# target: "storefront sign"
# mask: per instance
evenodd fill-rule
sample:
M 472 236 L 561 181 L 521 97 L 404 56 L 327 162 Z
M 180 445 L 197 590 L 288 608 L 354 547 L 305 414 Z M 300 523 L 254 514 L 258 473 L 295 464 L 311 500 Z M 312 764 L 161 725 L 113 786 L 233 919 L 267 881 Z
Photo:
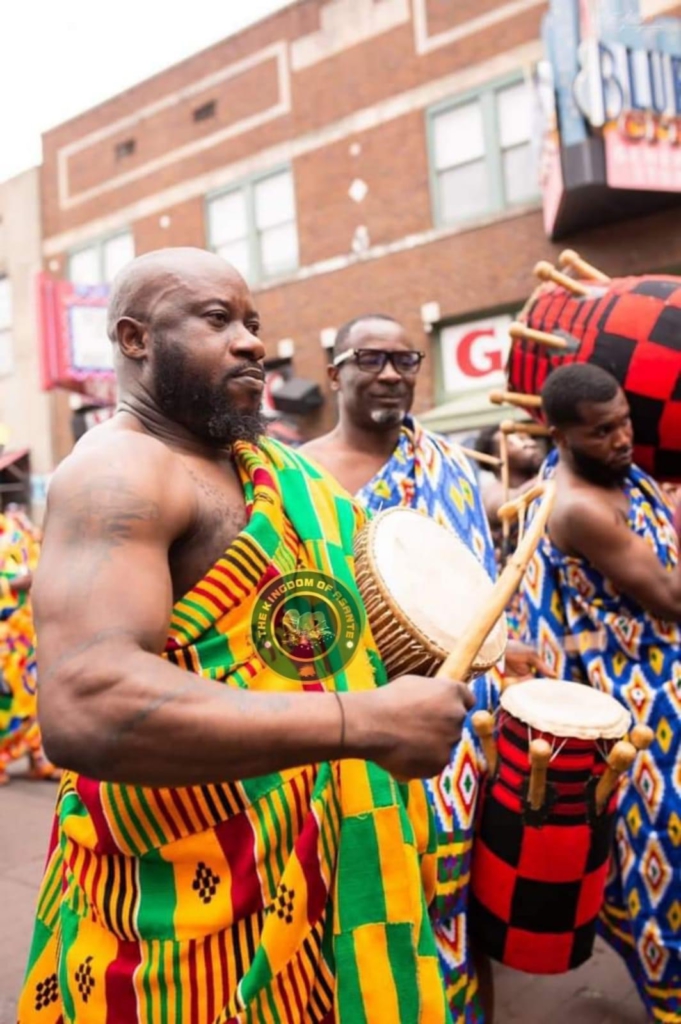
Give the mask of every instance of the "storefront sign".
M 545 57 L 535 78 L 543 119 L 544 151 L 542 185 L 547 233 L 556 239 L 584 227 L 657 210 L 675 202 L 674 193 L 681 193 L 681 19 L 667 16 L 645 21 L 639 0 L 551 0 L 543 28 Z M 547 103 L 547 82 L 553 98 Z
M 505 379 L 504 370 L 510 344 L 508 329 L 512 318 L 507 315 L 494 317 L 446 327 L 441 331 L 440 340 L 444 389 L 447 394 L 454 395 L 467 391 L 504 386 Z

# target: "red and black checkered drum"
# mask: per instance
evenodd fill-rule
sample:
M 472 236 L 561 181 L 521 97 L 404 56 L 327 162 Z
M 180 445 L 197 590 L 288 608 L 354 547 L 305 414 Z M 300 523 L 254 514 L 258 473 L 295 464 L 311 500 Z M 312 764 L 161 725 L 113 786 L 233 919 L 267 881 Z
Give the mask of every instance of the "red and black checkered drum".
M 681 481 L 681 277 L 663 276 L 644 276 L 589 282 L 586 295 L 578 295 L 553 282 L 542 284 L 530 298 L 520 318 L 529 328 L 559 336 L 570 343 L 572 350 L 557 351 L 525 338 L 515 338 L 510 351 L 507 373 L 510 389 L 538 396 L 549 373 L 560 365 L 572 362 L 593 362 L 614 375 L 626 393 L 631 409 L 635 441 L 635 462 L 660 481 Z
M 489 956 L 513 968 L 537 974 L 559 974 L 581 965 L 592 953 L 597 921 L 603 900 L 614 828 L 615 794 L 610 795 L 600 815 L 596 805 L 596 789 L 612 745 L 626 733 L 630 723 L 630 713 L 610 696 L 577 683 L 537 679 L 511 686 L 503 693 L 497 721 L 497 767 L 484 785 L 473 852 L 469 922 L 470 935 Z M 551 747 L 542 806 L 533 810 L 530 799 L 530 743 L 539 737 L 548 741 Z

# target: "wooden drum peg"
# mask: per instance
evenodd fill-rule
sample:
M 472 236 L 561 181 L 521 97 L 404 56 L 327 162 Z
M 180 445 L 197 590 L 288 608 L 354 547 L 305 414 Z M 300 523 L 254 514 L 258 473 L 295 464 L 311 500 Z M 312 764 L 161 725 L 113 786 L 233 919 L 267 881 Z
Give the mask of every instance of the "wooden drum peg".
M 471 720 L 474 731 L 480 740 L 490 776 L 494 775 L 496 771 L 498 758 L 497 746 L 495 736 L 495 723 L 493 715 L 487 711 L 481 710 L 474 713 Z
M 508 330 L 510 337 L 515 340 L 518 339 L 526 341 L 530 341 L 545 347 L 559 351 L 569 351 L 571 347 L 567 339 L 560 336 L 554 333 L 534 329 L 519 321 L 515 321 L 510 326 Z
M 614 744 L 607 761 L 607 766 L 596 787 L 595 800 L 597 813 L 601 814 L 606 807 L 611 795 L 617 786 L 620 776 L 630 768 L 634 761 L 637 753 L 636 747 L 632 743 L 623 740 Z
M 649 749 L 655 738 L 653 730 L 648 725 L 638 724 L 631 731 L 629 735 L 629 740 L 633 745 L 637 751 L 641 751 Z
M 559 285 L 576 296 L 585 297 L 591 294 L 591 289 L 586 285 L 568 276 L 555 268 L 552 264 L 547 261 L 540 261 L 534 268 L 535 275 L 544 281 L 550 281 Z
M 546 740 L 536 739 L 531 742 L 529 748 L 529 755 L 531 768 L 528 793 L 528 800 L 530 807 L 533 811 L 539 811 L 544 805 L 546 797 L 546 791 L 548 767 L 552 754 L 552 747 Z
M 610 278 L 605 274 L 583 259 L 573 250 L 563 250 L 558 259 L 559 266 L 569 268 L 582 277 L 588 280 L 597 281 L 605 284 L 610 282 Z
M 510 392 L 498 390 L 492 390 L 489 395 L 489 401 L 493 404 L 500 405 L 507 404 L 526 409 L 539 409 L 542 405 L 542 398 L 538 396 L 522 393 Z

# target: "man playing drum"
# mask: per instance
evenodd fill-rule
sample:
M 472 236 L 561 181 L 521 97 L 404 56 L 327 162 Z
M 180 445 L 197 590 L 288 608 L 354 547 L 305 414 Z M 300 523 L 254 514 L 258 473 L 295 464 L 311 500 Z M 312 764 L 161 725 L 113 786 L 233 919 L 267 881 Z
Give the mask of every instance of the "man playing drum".
M 681 727 L 681 573 L 678 567 L 678 544 L 668 503 L 656 483 L 632 463 L 633 434 L 628 402 L 614 378 L 596 365 L 576 364 L 554 370 L 542 390 L 543 407 L 558 449 L 548 459 L 543 475 L 555 475 L 558 493 L 547 531 L 524 578 L 523 590 L 530 635 L 538 640 L 541 652 L 559 677 L 589 684 L 616 697 L 632 712 L 635 722 L 648 724 L 656 735 L 652 747 L 638 756 L 630 783 L 622 789 L 617 826 L 616 870 L 607 888 L 602 920 L 605 936 L 624 957 L 653 1020 L 667 1023 L 681 1020 L 681 775 L 679 766 Z
M 192 248 L 143 255 L 123 270 L 114 285 L 108 320 L 121 399 L 116 417 L 87 434 L 56 474 L 50 490 L 43 556 L 34 587 L 41 676 L 40 711 L 46 746 L 65 771 L 18 1018 L 22 1023 L 171 1021 L 196 1024 L 265 1020 L 274 1024 L 398 1024 L 450 1021 L 422 887 L 434 880 L 434 837 L 422 783 L 399 785 L 394 777 L 419 779 L 443 769 L 471 698 L 463 684 L 410 677 L 384 687 L 385 672 L 361 610 L 353 573 L 352 538 L 366 516 L 332 480 L 277 442 L 264 440 L 259 411 L 264 377 L 258 316 L 246 283 L 222 258 Z M 316 594 L 318 585 L 337 589 L 355 616 L 352 649 L 336 673 L 276 655 L 275 643 L 257 641 L 258 608 L 278 604 L 284 620 L 301 621 L 298 608 L 286 609 L 285 596 L 303 583 Z
M 301 450 L 328 470 L 373 513 L 395 505 L 415 508 L 454 530 L 494 579 L 496 573 L 495 554 L 474 471 L 459 448 L 425 429 L 410 415 L 417 376 L 425 354 L 416 350 L 402 326 L 388 315 L 366 315 L 346 323 L 338 332 L 329 373 L 332 390 L 338 393 L 339 421 L 333 431 L 305 445 Z M 478 771 L 477 741 L 468 724 L 444 778 L 428 784 L 437 822 L 441 853 L 438 911 L 434 923 L 447 992 L 454 1021 L 476 1024 L 484 1019 L 478 982 L 468 950 L 465 919 Z M 548 671 L 533 650 L 521 644 L 508 645 L 507 670 L 522 677 L 536 667 L 543 675 Z M 473 683 L 477 707 L 495 707 L 498 697 L 498 685 L 491 672 Z M 486 999 L 490 996 L 490 982 L 487 978 Z

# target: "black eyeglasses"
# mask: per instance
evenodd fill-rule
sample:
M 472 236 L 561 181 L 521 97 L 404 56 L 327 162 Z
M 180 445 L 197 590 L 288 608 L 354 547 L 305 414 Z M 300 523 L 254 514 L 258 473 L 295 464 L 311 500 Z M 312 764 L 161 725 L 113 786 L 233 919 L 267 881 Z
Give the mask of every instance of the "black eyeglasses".
M 389 361 L 396 372 L 402 375 L 413 375 L 418 372 L 425 353 L 417 351 L 389 351 L 378 349 L 357 349 L 351 348 L 334 359 L 333 365 L 337 367 L 350 360 L 354 361 L 360 370 L 370 373 L 382 373 Z

